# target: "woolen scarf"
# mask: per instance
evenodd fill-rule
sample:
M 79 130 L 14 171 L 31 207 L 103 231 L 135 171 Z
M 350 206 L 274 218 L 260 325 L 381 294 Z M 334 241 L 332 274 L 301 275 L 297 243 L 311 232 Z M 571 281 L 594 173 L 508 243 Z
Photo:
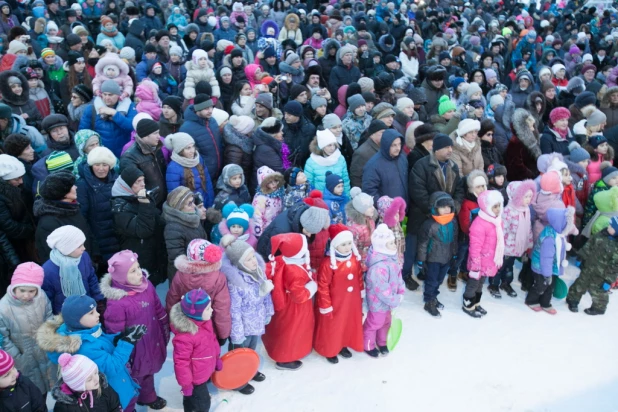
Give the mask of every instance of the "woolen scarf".
M 527 249 L 529 234 L 531 230 L 531 223 L 530 206 L 516 206 L 513 201 L 509 205 L 510 208 L 518 212 L 518 222 L 515 241 L 515 250 L 516 256 L 522 256 Z
M 497 267 L 501 267 L 503 263 L 505 245 L 503 228 L 502 227 L 502 221 L 500 216 L 495 217 L 491 216 L 487 213 L 480 209 L 478 216 L 482 219 L 493 224 L 495 228 L 496 232 L 497 241 L 496 248 L 494 254 L 494 262 Z
M 187 168 L 191 168 L 191 169 L 197 166 L 200 162 L 200 155 L 198 151 L 196 150 L 194 158 L 192 159 L 187 158 L 180 155 L 173 151 L 172 152 L 171 156 L 171 160 L 176 162 L 177 163 L 181 166 Z
M 50 252 L 50 260 L 59 267 L 59 274 L 62 293 L 67 297 L 76 295 L 78 296 L 85 295 L 86 292 L 82 278 L 82 275 L 78 267 L 81 260 L 81 256 L 77 258 L 70 257 L 63 254 L 55 248 Z

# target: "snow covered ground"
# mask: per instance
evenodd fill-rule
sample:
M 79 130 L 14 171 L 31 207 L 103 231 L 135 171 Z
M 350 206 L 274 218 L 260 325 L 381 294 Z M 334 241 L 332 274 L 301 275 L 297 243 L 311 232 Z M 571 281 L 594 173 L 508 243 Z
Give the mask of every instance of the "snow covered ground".
M 362 353 L 354 353 L 351 359 L 340 359 L 339 364 L 333 366 L 314 352 L 305 359 L 303 368 L 294 372 L 276 370 L 260 344 L 259 351 L 262 358 L 261 370 L 267 377 L 266 381 L 252 384 L 256 389 L 254 394 L 247 396 L 234 392 L 212 390 L 213 401 L 211 411 L 257 412 L 266 411 L 305 412 L 361 412 L 410 410 L 424 412 L 502 412 L 618 412 L 618 362 L 615 354 L 618 340 L 618 291 L 611 296 L 608 311 L 604 316 L 592 317 L 583 313 L 583 309 L 590 306 L 590 298 L 587 294 L 580 305 L 580 314 L 569 313 L 564 300 L 554 302 L 559 314 L 535 313 L 524 305 L 524 294 L 520 293 L 519 284 L 514 285 L 520 296 L 514 299 L 504 295 L 499 301 L 484 293 L 482 305 L 490 313 L 480 320 L 470 318 L 460 310 L 463 284 L 459 283 L 457 293 L 449 292 L 443 284 L 439 298 L 446 307 L 440 320 L 433 319 L 422 310 L 422 292 L 409 292 L 397 314 L 403 321 L 404 329 L 400 344 L 388 357 L 373 359 Z M 182 397 L 173 373 L 172 348 L 170 343 L 167 361 L 156 380 L 159 395 L 168 399 L 168 411 L 182 411 Z M 577 276 L 578 268 L 568 268 L 564 279 L 569 286 Z M 162 285 L 158 292 L 163 298 L 167 290 Z M 145 408 L 139 408 L 137 412 L 146 412 Z

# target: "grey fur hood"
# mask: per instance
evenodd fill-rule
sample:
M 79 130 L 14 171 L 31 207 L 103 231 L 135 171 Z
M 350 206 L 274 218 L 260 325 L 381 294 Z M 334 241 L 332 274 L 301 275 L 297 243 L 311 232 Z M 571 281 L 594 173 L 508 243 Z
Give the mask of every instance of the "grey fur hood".
M 533 133 L 528 127 L 526 122 L 529 117 L 534 121 L 534 117 L 527 110 L 519 108 L 515 110 L 513 117 L 512 128 L 517 137 L 524 146 L 526 146 L 533 156 L 537 159 L 541 154 L 540 143 L 540 139 L 538 135 L 538 131 Z

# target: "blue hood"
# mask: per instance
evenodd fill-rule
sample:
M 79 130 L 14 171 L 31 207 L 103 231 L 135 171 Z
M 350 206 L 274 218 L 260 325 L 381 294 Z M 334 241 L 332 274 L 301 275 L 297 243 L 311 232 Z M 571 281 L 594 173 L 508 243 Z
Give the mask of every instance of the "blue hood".
M 402 135 L 397 130 L 393 129 L 387 129 L 383 134 L 380 145 L 380 151 L 383 157 L 389 160 L 396 161 L 401 155 L 401 151 L 399 155 L 394 158 L 390 156 L 390 147 L 397 138 L 401 139 L 402 149 L 403 151 L 403 146 L 404 140 Z
M 557 208 L 552 208 L 547 210 L 547 219 L 549 223 L 556 232 L 561 233 L 565 228 L 567 224 L 567 220 L 566 215 L 567 209 Z

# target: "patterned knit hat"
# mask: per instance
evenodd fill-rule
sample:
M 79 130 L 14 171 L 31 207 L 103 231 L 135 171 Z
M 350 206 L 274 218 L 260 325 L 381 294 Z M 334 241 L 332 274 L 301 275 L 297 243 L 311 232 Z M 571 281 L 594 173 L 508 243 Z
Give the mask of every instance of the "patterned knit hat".
M 12 357 L 6 352 L 4 350 L 0 349 L 0 376 L 3 376 L 7 374 L 14 366 L 14 361 Z
M 386 224 L 380 224 L 374 231 L 371 236 L 371 242 L 373 248 L 376 252 L 388 255 L 394 255 L 397 253 L 397 249 L 392 250 L 387 248 L 386 245 L 388 243 L 395 240 L 394 232 L 388 228 Z
M 48 155 L 45 161 L 46 167 L 50 174 L 52 174 L 62 170 L 72 170 L 74 165 L 73 161 L 71 157 L 67 152 L 63 151 L 54 151 Z
M 204 239 L 193 239 L 189 244 L 187 248 L 187 257 L 189 261 L 202 261 L 210 263 L 215 263 L 220 261 L 222 257 L 222 250 L 217 246 Z
M 226 224 L 229 229 L 233 225 L 238 225 L 242 227 L 245 232 L 248 229 L 250 220 L 254 213 L 254 209 L 250 204 L 245 204 L 238 206 L 233 202 L 229 202 L 223 207 L 222 212 L 223 217 L 226 219 Z
M 220 240 L 220 245 L 225 248 L 225 252 L 227 257 L 233 265 L 237 267 L 242 269 L 246 269 L 243 264 L 245 260 L 254 249 L 249 244 L 242 240 L 238 239 L 233 235 L 227 234 Z
M 200 288 L 199 289 L 195 289 L 188 292 L 182 297 L 180 304 L 183 313 L 189 318 L 202 321 L 203 320 L 210 320 L 203 318 L 203 313 L 206 308 L 210 303 L 211 299 L 207 292 L 206 292 Z
M 72 355 L 68 353 L 63 353 L 58 359 L 58 363 L 61 369 L 62 378 L 65 384 L 72 390 L 76 392 L 84 392 L 86 389 L 86 381 L 91 375 L 98 371 L 97 365 L 87 357 L 82 355 Z
M 188 188 L 183 186 L 179 186 L 168 194 L 166 202 L 168 206 L 174 209 L 178 210 L 182 210 L 184 206 L 188 200 L 194 198 L 194 193 Z

